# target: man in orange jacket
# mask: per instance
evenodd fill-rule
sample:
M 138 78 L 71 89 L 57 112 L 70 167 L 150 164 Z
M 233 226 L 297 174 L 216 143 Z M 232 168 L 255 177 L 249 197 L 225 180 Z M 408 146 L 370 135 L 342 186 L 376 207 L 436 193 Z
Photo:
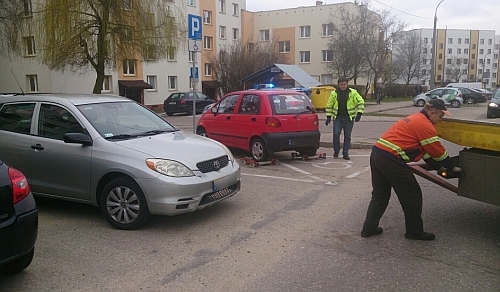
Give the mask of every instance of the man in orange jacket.
M 422 191 L 411 169 L 407 164 L 422 159 L 434 169 L 443 167 L 460 176 L 463 170 L 456 166 L 439 140 L 434 124 L 440 121 L 444 115 L 451 115 L 446 109 L 444 101 L 437 99 L 433 99 L 424 106 L 423 110 L 398 121 L 375 143 L 370 156 L 370 162 L 373 192 L 361 234 L 362 238 L 383 233 L 383 229 L 379 226 L 379 222 L 388 205 L 391 194 L 391 187 L 395 191 L 404 212 L 406 229 L 405 238 L 415 240 L 434 240 L 435 236 L 433 233 L 424 232 L 423 228 L 422 211 Z

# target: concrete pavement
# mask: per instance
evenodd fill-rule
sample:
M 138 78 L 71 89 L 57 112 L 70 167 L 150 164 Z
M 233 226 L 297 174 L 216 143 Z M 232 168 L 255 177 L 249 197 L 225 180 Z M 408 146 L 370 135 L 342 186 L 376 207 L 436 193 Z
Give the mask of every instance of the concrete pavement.
M 355 123 L 352 135 L 351 136 L 351 149 L 371 149 L 373 145 L 378 139 L 380 135 L 384 132 L 386 128 L 380 129 L 373 129 L 373 126 L 367 125 L 371 122 L 388 122 L 387 127 L 394 122 L 401 118 L 399 117 L 388 117 L 370 116 L 369 113 L 389 112 L 393 110 L 409 107 L 413 107 L 413 101 L 391 102 L 383 102 L 380 104 L 376 104 L 375 100 L 365 100 L 365 110 L 360 122 Z M 333 121 L 329 126 L 325 126 L 326 114 L 322 112 L 317 114 L 319 115 L 321 136 L 320 141 L 320 147 L 333 149 Z M 341 148 L 343 145 L 343 134 L 341 134 Z

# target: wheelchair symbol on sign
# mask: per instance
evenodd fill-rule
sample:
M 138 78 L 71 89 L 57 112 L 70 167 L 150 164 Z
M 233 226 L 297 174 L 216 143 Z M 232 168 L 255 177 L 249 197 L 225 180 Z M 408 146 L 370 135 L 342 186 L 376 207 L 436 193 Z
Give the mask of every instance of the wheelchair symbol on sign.
M 314 163 L 311 165 L 318 168 L 327 169 L 347 169 L 352 167 L 353 162 L 351 161 L 325 161 L 327 162 L 319 163 Z

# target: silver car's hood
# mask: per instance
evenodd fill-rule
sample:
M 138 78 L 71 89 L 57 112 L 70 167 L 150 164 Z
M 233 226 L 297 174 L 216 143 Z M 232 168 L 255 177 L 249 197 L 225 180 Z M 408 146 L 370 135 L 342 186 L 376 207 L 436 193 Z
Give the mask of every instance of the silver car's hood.
M 116 142 L 117 145 L 133 150 L 141 152 L 152 158 L 169 159 L 178 161 L 193 166 L 198 162 L 207 160 L 226 155 L 224 148 L 217 142 L 195 134 L 181 131 L 174 132 L 142 137 Z

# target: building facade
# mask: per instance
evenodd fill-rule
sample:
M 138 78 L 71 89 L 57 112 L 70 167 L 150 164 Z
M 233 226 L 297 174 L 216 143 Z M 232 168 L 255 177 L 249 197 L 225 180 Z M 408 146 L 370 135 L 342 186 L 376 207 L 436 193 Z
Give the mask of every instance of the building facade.
M 500 36 L 495 35 L 495 31 L 491 30 L 440 29 L 437 29 L 436 34 L 434 72 L 434 83 L 435 87 L 443 86 L 451 82 L 483 82 L 485 88 L 490 89 L 495 89 L 500 82 L 499 54 Z M 407 32 L 419 35 L 424 47 L 421 57 L 422 66 L 417 75 L 411 82 L 423 81 L 425 84 L 429 84 L 432 61 L 432 53 L 433 29 L 416 29 Z M 397 83 L 403 83 L 400 78 Z

